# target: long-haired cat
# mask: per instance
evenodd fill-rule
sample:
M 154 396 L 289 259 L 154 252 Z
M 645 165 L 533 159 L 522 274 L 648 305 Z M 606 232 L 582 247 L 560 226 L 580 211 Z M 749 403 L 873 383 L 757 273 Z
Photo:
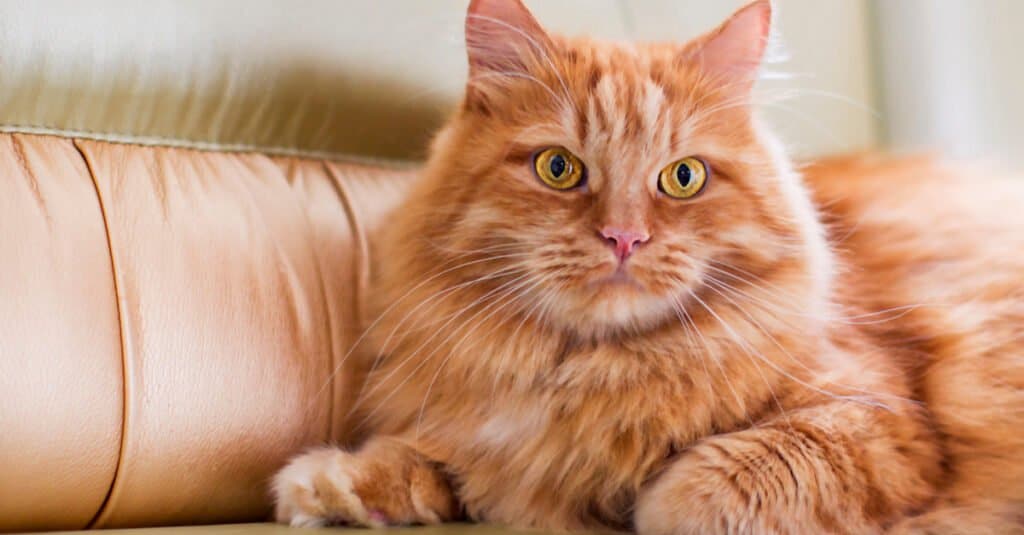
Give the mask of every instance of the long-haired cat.
M 977 169 L 932 161 L 863 156 L 812 163 L 798 170 L 752 112 L 751 93 L 769 32 L 771 4 L 758 0 L 737 12 L 719 28 L 687 44 L 606 42 L 547 34 L 519 0 L 472 0 L 466 25 L 471 76 L 462 105 L 436 139 L 422 174 L 375 243 L 373 355 L 361 364 L 362 389 L 352 408 L 353 426 L 367 437 L 354 449 L 319 449 L 296 457 L 274 480 L 277 520 L 295 525 L 351 524 L 377 527 L 463 519 L 550 530 L 631 529 L 643 534 L 786 533 L 1020 533 L 1024 513 L 1024 182 L 1001 181 Z

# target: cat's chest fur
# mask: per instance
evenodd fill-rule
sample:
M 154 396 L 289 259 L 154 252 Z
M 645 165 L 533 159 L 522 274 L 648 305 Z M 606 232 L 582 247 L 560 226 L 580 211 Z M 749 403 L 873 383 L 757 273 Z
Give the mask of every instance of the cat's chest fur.
M 464 405 L 476 408 L 456 415 L 444 410 L 444 403 L 428 408 L 431 434 L 428 439 L 452 471 L 468 511 L 477 518 L 511 523 L 579 528 L 597 525 L 625 526 L 637 492 L 647 478 L 678 450 L 706 435 L 737 426 L 747 414 L 748 407 L 730 407 L 720 401 L 727 393 L 710 372 L 723 364 L 699 360 L 715 357 L 688 355 L 682 334 L 668 331 L 636 343 L 570 343 L 533 338 L 530 344 L 537 362 L 534 369 L 517 371 L 518 381 L 497 386 L 464 380 L 455 387 Z M 438 422 L 438 415 L 447 413 L 450 418 Z

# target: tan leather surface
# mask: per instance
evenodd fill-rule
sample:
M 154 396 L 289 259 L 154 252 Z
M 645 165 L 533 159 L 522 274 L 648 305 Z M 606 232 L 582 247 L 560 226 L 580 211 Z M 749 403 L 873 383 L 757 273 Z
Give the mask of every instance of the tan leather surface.
M 51 132 L 162 145 L 179 143 L 194 146 L 406 158 L 422 155 L 425 142 L 460 95 L 467 70 L 461 30 L 468 0 L 306 0 L 298 3 L 279 0 L 54 0 L 38 1 L 0 0 L 0 131 Z M 792 95 L 780 103 L 773 97 L 765 110 L 801 151 L 816 152 L 863 147 L 876 141 L 868 0 L 777 0 L 780 29 L 792 59 L 777 68 L 793 77 L 770 86 L 775 97 L 781 88 Z M 616 39 L 688 39 L 712 27 L 745 0 L 526 0 L 543 24 L 560 32 Z
M 134 146 L 48 137 L 0 135 L 0 292 L 0 475 L 0 530 L 131 526 L 257 520 L 268 515 L 267 480 L 287 457 L 303 447 L 338 437 L 346 393 L 345 374 L 331 375 L 358 332 L 359 286 L 366 276 L 365 236 L 400 195 L 407 172 L 299 159 Z
M 82 527 L 89 523 L 101 506 L 113 481 L 121 438 L 122 392 L 120 338 L 109 251 L 98 199 L 89 172 L 71 140 L 20 135 L 0 135 L 0 530 Z

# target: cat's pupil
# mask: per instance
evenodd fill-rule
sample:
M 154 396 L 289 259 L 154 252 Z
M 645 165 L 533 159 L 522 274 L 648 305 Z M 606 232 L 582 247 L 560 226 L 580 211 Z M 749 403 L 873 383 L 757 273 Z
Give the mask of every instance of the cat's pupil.
M 681 186 L 686 187 L 690 182 L 692 178 L 692 174 L 690 168 L 686 165 L 679 165 L 676 173 L 678 181 Z
M 555 155 L 551 160 L 549 166 L 551 172 L 553 177 L 558 178 L 562 176 L 566 169 L 567 163 L 564 157 L 560 155 Z

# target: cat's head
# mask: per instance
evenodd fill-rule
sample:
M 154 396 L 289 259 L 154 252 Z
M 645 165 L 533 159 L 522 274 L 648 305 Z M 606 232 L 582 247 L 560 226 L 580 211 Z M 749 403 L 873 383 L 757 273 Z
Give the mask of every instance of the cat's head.
M 404 234 L 405 254 L 413 254 L 423 267 L 464 266 L 443 275 L 460 280 L 449 283 L 492 288 L 491 299 L 510 298 L 518 303 L 506 311 L 542 316 L 547 324 L 597 338 L 678 320 L 679 311 L 714 304 L 743 278 L 765 279 L 782 272 L 812 293 L 822 289 L 828 265 L 819 227 L 802 186 L 776 142 L 758 126 L 751 108 L 751 95 L 769 35 L 771 3 L 760 0 L 746 6 L 713 31 L 688 43 L 616 43 L 556 36 L 545 31 L 519 0 L 472 0 L 465 26 L 471 75 L 462 106 L 436 140 L 424 177 L 397 222 Z

